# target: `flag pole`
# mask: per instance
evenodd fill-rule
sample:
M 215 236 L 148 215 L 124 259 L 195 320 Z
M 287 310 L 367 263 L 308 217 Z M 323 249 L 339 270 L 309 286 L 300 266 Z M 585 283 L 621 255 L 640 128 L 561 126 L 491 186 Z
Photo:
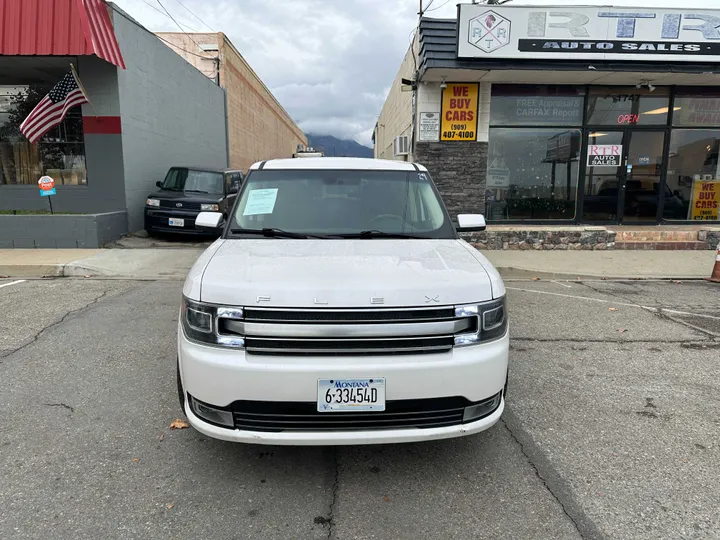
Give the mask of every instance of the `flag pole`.
M 97 119 L 98 117 L 97 113 L 89 97 L 87 92 L 82 83 L 76 71 L 74 64 L 70 63 L 71 70 L 76 82 L 88 101 L 88 102 L 93 112 L 93 114 Z

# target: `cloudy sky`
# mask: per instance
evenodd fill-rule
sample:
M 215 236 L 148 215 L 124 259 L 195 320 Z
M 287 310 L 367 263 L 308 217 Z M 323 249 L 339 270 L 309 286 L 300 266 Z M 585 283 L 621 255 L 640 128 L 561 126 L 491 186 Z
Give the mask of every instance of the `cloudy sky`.
M 304 131 L 354 139 L 369 146 L 372 131 L 387 93 L 409 44 L 410 36 L 417 23 L 418 0 L 112 0 L 119 6 L 152 31 L 178 31 L 178 26 L 163 12 L 162 5 L 189 32 L 215 30 L 225 32 L 272 92 Z M 630 6 L 677 7 L 681 0 L 526 0 L 522 2 L 515 0 L 515 4 L 572 5 L 585 4 Z M 422 0 L 428 16 L 443 18 L 456 18 L 458 0 Z M 710 0 L 682 0 L 682 7 L 707 7 Z

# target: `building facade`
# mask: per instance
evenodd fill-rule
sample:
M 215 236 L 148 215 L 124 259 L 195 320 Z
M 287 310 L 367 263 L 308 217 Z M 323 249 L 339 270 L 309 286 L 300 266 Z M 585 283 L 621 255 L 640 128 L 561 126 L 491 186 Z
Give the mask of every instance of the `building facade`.
M 375 130 L 375 156 L 418 161 L 428 166 L 451 212 L 482 212 L 490 222 L 512 224 L 590 224 L 594 225 L 719 224 L 720 178 L 720 11 L 640 8 L 588 7 L 460 4 L 457 20 L 422 19 L 414 42 L 391 89 Z M 407 153 L 399 151 L 395 137 L 409 135 Z
M 145 199 L 172 166 L 190 165 L 223 168 L 228 165 L 224 91 L 180 57 L 117 6 L 107 4 L 108 23 L 124 60 L 124 69 L 100 57 L 90 48 L 91 37 L 83 36 L 81 16 L 76 0 L 52 0 L 55 14 L 64 13 L 47 21 L 34 15 L 45 12 L 28 8 L 39 0 L 0 0 L 3 14 L 15 13 L 14 23 L 20 30 L 19 39 L 49 31 L 48 46 L 32 38 L 13 49 L 11 39 L 2 41 L 0 67 L 0 247 L 95 247 L 130 231 L 142 230 Z M 30 144 L 19 131 L 19 124 L 56 83 L 69 71 L 71 63 L 75 66 L 91 103 L 70 110 L 64 122 L 47 133 L 37 144 Z M 47 174 L 55 180 L 57 194 L 51 198 L 55 216 L 16 216 L 12 213 L 34 213 L 49 210 L 48 198 L 39 196 L 38 179 Z
M 177 53 L 226 90 L 230 163 L 231 167 L 246 170 L 255 162 L 268 159 L 291 157 L 299 144 L 307 146 L 307 139 L 305 135 L 226 36 L 222 33 L 158 33 L 157 35 Z

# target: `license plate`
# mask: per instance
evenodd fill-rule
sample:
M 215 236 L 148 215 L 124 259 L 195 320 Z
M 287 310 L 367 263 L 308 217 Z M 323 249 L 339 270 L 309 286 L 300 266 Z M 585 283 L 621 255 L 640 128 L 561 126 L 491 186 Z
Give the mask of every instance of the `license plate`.
M 172 226 L 180 227 L 184 227 L 184 219 L 174 218 L 169 218 L 169 225 Z
M 317 411 L 322 412 L 355 411 L 385 411 L 385 378 L 369 378 L 367 379 L 318 379 Z

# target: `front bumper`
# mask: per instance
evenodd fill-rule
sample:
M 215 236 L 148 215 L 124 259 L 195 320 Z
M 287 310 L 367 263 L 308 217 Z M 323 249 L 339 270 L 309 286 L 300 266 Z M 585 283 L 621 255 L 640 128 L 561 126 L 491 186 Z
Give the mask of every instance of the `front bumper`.
M 177 210 L 171 208 L 157 207 L 145 207 L 144 218 L 144 230 L 149 231 L 172 233 L 190 234 L 203 235 L 208 233 L 204 231 L 200 231 L 195 228 L 195 222 L 199 211 Z M 184 227 L 172 226 L 169 225 L 169 218 L 178 218 L 184 220 Z
M 467 347 L 456 347 L 448 353 L 388 356 L 277 356 L 249 355 L 242 351 L 211 347 L 189 341 L 179 326 L 178 351 L 181 377 L 185 393 L 187 415 L 192 426 L 206 435 L 223 440 L 250 443 L 284 445 L 339 445 L 408 442 L 449 438 L 473 434 L 489 428 L 499 420 L 504 408 L 504 398 L 494 412 L 476 421 L 443 427 L 330 431 L 291 431 L 269 432 L 244 430 L 216 426 L 201 419 L 189 408 L 187 393 L 207 404 L 226 407 L 239 400 L 274 402 L 296 402 L 315 403 L 317 398 L 317 380 L 325 378 L 347 378 L 384 377 L 386 381 L 386 401 L 462 397 L 472 402 L 486 400 L 502 391 L 506 381 L 508 362 L 509 334 L 493 342 Z

